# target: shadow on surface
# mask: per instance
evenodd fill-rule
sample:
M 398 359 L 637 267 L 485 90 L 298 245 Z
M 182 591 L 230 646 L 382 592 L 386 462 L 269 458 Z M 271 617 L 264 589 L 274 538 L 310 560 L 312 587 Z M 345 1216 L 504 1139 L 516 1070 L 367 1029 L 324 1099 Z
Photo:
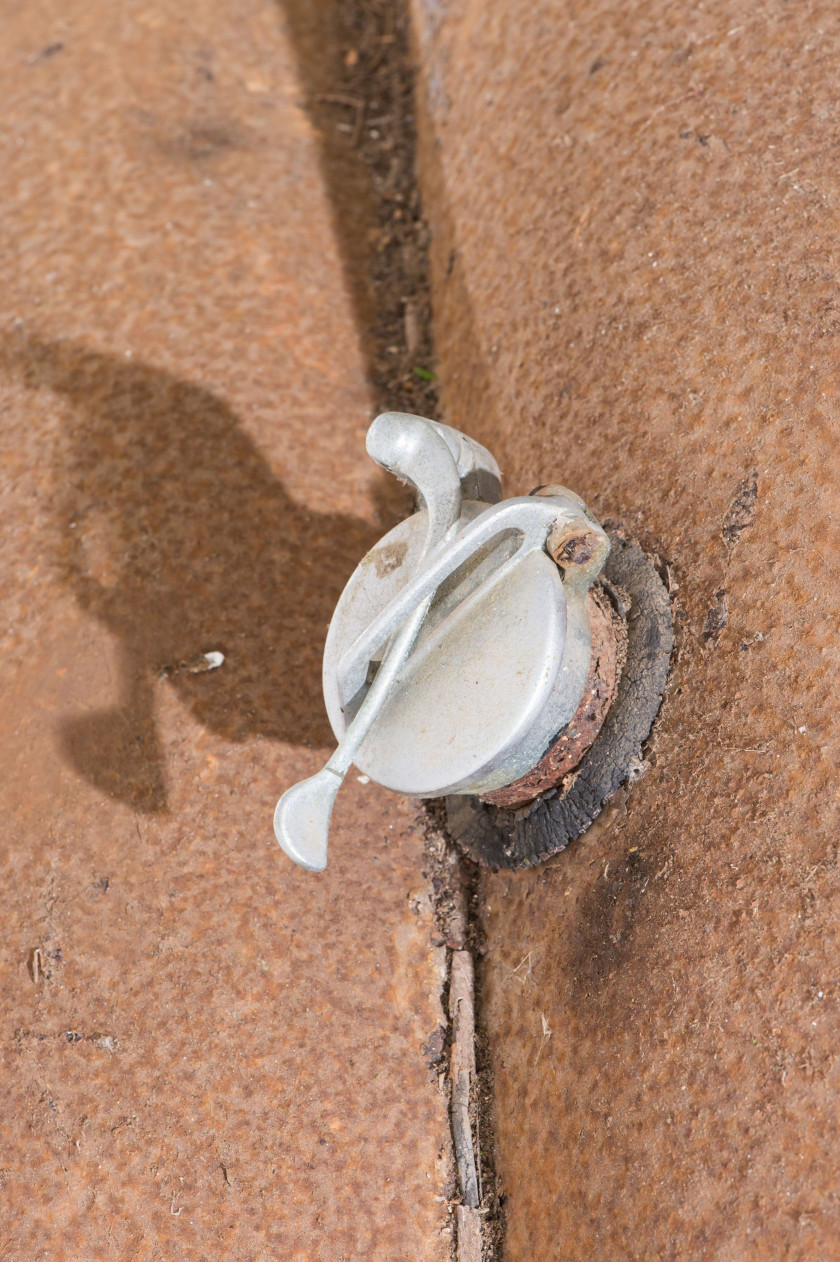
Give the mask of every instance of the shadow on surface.
M 277 0 L 296 59 L 305 107 L 311 120 L 318 143 L 320 172 L 331 210 L 333 229 L 342 260 L 346 286 L 352 302 L 358 334 L 367 365 L 368 378 L 375 383 L 377 347 L 372 325 L 377 315 L 377 298 L 371 281 L 371 268 L 377 213 L 373 176 L 351 134 L 336 129 L 338 124 L 353 131 L 361 120 L 359 111 L 364 109 L 364 94 L 347 83 L 341 51 L 351 41 L 357 5 L 346 0 Z M 368 10 L 365 26 L 376 27 L 375 5 Z
M 312 123 L 323 185 L 328 201 L 375 407 L 438 415 L 427 267 L 428 230 L 423 219 L 415 171 L 414 85 L 410 52 L 411 24 L 406 0 L 277 0 L 285 31 L 295 55 L 303 105 Z
M 109 795 L 148 813 L 166 808 L 165 776 L 154 711 L 154 680 L 164 675 L 200 723 L 234 742 L 256 734 L 301 745 L 320 746 L 333 742 L 321 695 L 321 658 L 326 630 L 339 594 L 356 564 L 382 531 L 350 516 L 313 513 L 290 497 L 223 401 L 206 390 L 139 363 L 127 363 L 67 343 L 14 340 L 0 341 L 0 363 L 34 388 L 45 387 L 67 399 L 76 410 L 57 473 L 60 573 L 80 603 L 118 638 L 120 649 L 119 699 L 114 708 L 70 719 L 62 727 L 63 752 L 79 773 Z M 195 673 L 210 650 L 226 655 L 222 668 Z

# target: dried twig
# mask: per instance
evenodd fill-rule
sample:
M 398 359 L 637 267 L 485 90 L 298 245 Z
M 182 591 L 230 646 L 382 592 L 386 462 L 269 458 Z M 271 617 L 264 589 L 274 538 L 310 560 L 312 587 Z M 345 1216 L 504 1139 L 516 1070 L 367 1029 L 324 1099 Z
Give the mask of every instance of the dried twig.
M 481 1223 L 478 1210 L 461 1205 L 457 1207 L 457 1262 L 482 1262 L 482 1244 Z
M 478 1209 L 480 1202 L 476 1167 L 469 1114 L 471 1082 L 476 1070 L 474 1041 L 475 1033 L 473 964 L 470 951 L 455 951 L 452 957 L 449 1009 L 453 1033 L 450 1071 L 452 1084 L 452 1121 L 455 1152 L 463 1203 L 470 1208 Z
M 354 110 L 354 125 L 350 143 L 351 148 L 356 148 L 360 140 L 363 126 L 366 103 L 364 98 L 344 93 L 329 93 L 317 95 L 316 100 L 321 103 L 342 105 Z

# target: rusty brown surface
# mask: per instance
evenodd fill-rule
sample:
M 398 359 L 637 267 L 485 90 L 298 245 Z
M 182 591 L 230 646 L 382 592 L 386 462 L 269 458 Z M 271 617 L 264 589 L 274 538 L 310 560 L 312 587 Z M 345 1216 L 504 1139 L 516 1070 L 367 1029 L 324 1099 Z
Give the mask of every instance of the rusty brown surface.
M 617 612 L 613 610 L 606 593 L 596 587 L 587 596 L 591 634 L 591 651 L 590 666 L 581 701 L 574 716 L 553 742 L 532 771 L 502 789 L 483 795 L 483 800 L 499 806 L 514 807 L 530 802 L 541 793 L 560 784 L 561 780 L 576 767 L 597 736 L 615 696 L 622 665 L 620 647 L 626 649 L 626 632 Z
M 512 492 L 557 479 L 581 493 L 600 518 L 620 522 L 662 559 L 679 613 L 680 646 L 643 778 L 586 837 L 541 869 L 485 879 L 484 1021 L 493 1036 L 499 1167 L 507 1195 L 508 1259 L 831 1259 L 840 1257 L 840 1205 L 837 1186 L 840 990 L 836 677 L 840 661 L 838 356 L 840 349 L 836 78 L 840 33 L 832 4 L 628 5 L 602 0 L 584 6 L 492 0 L 453 0 L 446 6 L 415 5 L 423 63 L 423 182 L 433 221 L 436 330 L 446 421 L 466 428 L 496 453 Z
M 280 789 L 317 768 L 331 739 L 320 695 L 319 658 L 331 607 L 352 567 L 379 534 L 379 485 L 363 452 L 372 399 L 316 136 L 303 105 L 293 34 L 275 5 L 73 3 L 5 6 L 0 26 L 3 67 L 0 196 L 5 245 L 0 261 L 0 458 L 2 462 L 2 800 L 0 1006 L 3 1106 L 0 1124 L 0 1256 L 10 1262 L 68 1259 L 444 1259 L 449 1253 L 447 1107 L 422 1047 L 440 1029 L 443 951 L 430 948 L 432 917 L 413 808 L 352 778 L 337 805 L 329 870 L 320 877 L 294 869 L 273 845 L 270 816 Z M 193 664 L 208 650 L 225 653 L 220 669 L 196 672 Z

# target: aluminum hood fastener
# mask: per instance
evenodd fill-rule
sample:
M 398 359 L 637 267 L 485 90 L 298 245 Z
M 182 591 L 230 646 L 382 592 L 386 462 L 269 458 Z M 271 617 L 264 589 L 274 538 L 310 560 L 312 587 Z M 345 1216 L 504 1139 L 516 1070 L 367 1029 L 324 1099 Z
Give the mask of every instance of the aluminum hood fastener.
M 278 843 L 295 862 L 313 871 L 325 868 L 330 817 L 337 792 L 351 764 L 377 783 L 410 796 L 479 795 L 503 788 L 531 771 L 578 708 L 589 675 L 591 638 L 587 593 L 608 558 L 610 540 L 575 493 L 559 486 L 543 487 L 538 495 L 502 500 L 499 468 L 489 451 L 458 431 L 419 416 L 386 412 L 371 423 L 366 449 L 378 464 L 416 489 L 418 510 L 388 533 L 361 561 L 339 600 L 327 635 L 323 671 L 325 706 L 339 746 L 320 772 L 288 789 L 277 804 L 274 823 Z

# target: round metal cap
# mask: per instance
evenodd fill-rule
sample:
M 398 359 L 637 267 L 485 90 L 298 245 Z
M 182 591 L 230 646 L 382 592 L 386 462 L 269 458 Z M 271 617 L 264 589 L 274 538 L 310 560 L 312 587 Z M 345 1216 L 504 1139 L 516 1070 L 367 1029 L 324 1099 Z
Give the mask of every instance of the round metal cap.
M 517 539 L 504 537 L 466 561 L 438 590 L 414 646 L 354 759 L 359 769 L 384 786 L 417 797 L 498 787 L 516 777 L 518 764 L 534 760 L 534 733 L 538 743 L 549 741 L 554 732 L 541 733 L 540 720 L 549 707 L 562 670 L 567 627 L 566 602 L 560 569 L 544 551 L 527 551 L 517 563 Z M 362 697 L 343 696 L 339 665 L 353 642 L 413 576 L 427 530 L 426 514 L 421 511 L 392 530 L 363 560 L 342 594 L 331 624 L 324 658 L 324 687 L 327 710 L 336 736 L 340 741 Z M 460 524 L 473 520 L 488 505 L 468 502 Z M 373 678 L 377 664 L 374 658 L 367 683 Z

